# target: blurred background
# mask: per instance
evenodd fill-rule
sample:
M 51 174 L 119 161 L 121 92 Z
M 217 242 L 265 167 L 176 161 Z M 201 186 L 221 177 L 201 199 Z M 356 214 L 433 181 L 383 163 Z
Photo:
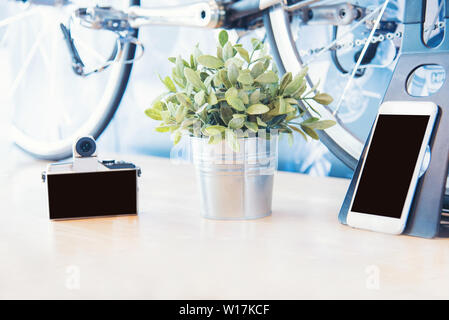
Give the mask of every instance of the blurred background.
M 31 12 L 23 1 L 3 0 L 0 4 L 0 148 L 1 152 L 0 163 L 4 175 L 7 168 L 16 167 L 20 164 L 35 160 L 14 145 L 10 128 L 12 122 L 24 129 L 29 136 L 36 137 L 45 132 L 60 130 L 57 134 L 62 135 L 61 128 L 52 129 L 52 124 L 62 122 L 68 127 L 83 122 L 92 105 L 100 104 L 104 93 L 108 88 L 108 81 L 115 76 L 113 69 L 84 78 L 76 76 L 71 69 L 69 55 L 59 25 L 68 21 L 68 12 L 45 6 L 36 12 Z M 155 133 L 156 122 L 145 116 L 144 111 L 165 88 L 158 78 L 171 74 L 172 65 L 167 58 L 181 55 L 187 59 L 196 43 L 204 53 L 215 53 L 218 30 L 153 26 L 140 29 L 139 38 L 146 48 L 143 57 L 134 63 L 130 79 L 120 105 L 114 117 L 98 140 L 99 153 L 137 154 L 169 158 L 172 145 L 169 134 Z M 394 67 L 395 47 L 385 42 L 379 46 L 374 62 L 378 67 L 366 71 L 366 75 L 353 83 L 341 112 L 342 121 L 362 138 L 366 137 Z M 293 146 L 289 146 L 286 138 L 280 141 L 279 170 L 298 172 L 319 176 L 351 177 L 352 171 L 330 153 L 322 143 L 314 141 L 307 143 L 297 135 Z M 79 47 L 92 55 L 107 56 L 114 44 L 114 38 L 106 32 L 74 29 L 72 34 L 86 32 L 83 36 L 85 43 Z M 339 92 L 343 90 L 347 76 L 335 71 L 329 65 L 321 64 L 318 75 L 321 79 L 322 90 L 326 92 Z M 445 80 L 445 75 L 438 70 L 433 70 L 430 75 L 422 74 L 415 90 L 423 90 Z M 330 37 L 318 29 L 316 33 L 302 33 L 302 43 L 310 43 L 310 48 L 320 38 Z M 386 14 L 400 21 L 401 1 L 390 1 Z M 173 5 L 185 2 L 178 0 L 142 0 L 142 6 Z M 82 1 L 75 1 L 80 6 L 112 3 L 118 7 L 127 5 L 129 1 Z M 243 43 L 253 37 L 265 39 L 264 28 L 247 33 L 242 39 Z M 441 0 L 429 1 L 436 17 L 441 7 Z M 352 1 L 375 7 L 384 2 L 376 0 Z M 431 36 L 438 41 L 442 33 L 437 32 Z M 238 34 L 230 34 L 235 40 Z M 39 0 L 43 3 L 50 0 Z

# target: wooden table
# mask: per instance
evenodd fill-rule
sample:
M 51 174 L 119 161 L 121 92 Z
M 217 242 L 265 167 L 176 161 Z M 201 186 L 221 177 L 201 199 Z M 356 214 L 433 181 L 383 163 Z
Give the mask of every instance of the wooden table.
M 426 240 L 407 236 L 393 236 L 352 229 L 338 224 L 337 215 L 349 181 L 344 179 L 310 177 L 305 175 L 280 172 L 276 174 L 272 216 L 254 221 L 217 221 L 202 219 L 199 214 L 199 199 L 193 167 L 189 165 L 173 165 L 166 159 L 131 156 L 122 159 L 132 161 L 142 167 L 143 174 L 140 180 L 140 212 L 138 216 L 116 217 L 55 222 L 48 219 L 45 186 L 40 179 L 40 172 L 45 170 L 46 163 L 34 161 L 11 172 L 10 176 L 2 179 L 0 197 L 0 298 L 137 298 L 160 299 L 273 299 L 325 298 L 449 298 L 449 239 Z

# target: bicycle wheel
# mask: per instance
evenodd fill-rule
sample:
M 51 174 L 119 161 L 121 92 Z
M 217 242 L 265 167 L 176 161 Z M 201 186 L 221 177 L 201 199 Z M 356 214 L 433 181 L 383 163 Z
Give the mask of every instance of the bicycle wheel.
M 73 1 L 36 1 L 29 2 L 9 1 L 0 5 L 0 66 L 5 72 L 0 73 L 0 104 L 8 108 L 12 126 L 11 131 L 12 139 L 18 147 L 37 158 L 51 160 L 59 160 L 71 156 L 73 140 L 80 136 L 90 135 L 97 139 L 109 123 L 118 107 L 125 91 L 133 64 L 115 63 L 103 72 L 86 77 L 80 77 L 71 70 L 70 57 L 59 24 L 67 22 L 71 13 L 78 7 L 93 6 L 92 1 L 85 0 Z M 109 32 L 88 29 L 80 27 L 73 30 L 72 34 L 84 62 L 98 64 L 107 60 L 116 45 L 115 35 Z M 127 44 L 123 53 L 122 60 L 127 61 L 134 59 L 136 48 L 134 44 Z M 120 1 L 111 0 L 106 3 L 120 9 L 128 5 L 140 5 L 140 0 Z M 133 36 L 137 37 L 137 30 L 133 30 Z
M 282 6 L 273 7 L 264 14 L 264 23 L 271 49 L 280 70 L 296 72 L 306 64 L 309 68 L 309 85 L 313 86 L 318 80 L 325 80 L 320 87 L 334 97 L 334 102 L 330 107 L 314 106 L 322 116 L 337 119 L 336 126 L 320 133 L 320 139 L 332 153 L 351 169 L 355 169 L 370 129 L 370 124 L 374 121 L 378 108 L 392 75 L 400 47 L 401 27 L 400 23 L 401 1 L 372 0 L 370 1 L 349 1 L 356 8 L 358 3 L 363 6 L 368 19 L 357 19 L 349 24 L 337 27 L 331 24 L 309 24 L 304 22 L 304 15 L 307 11 L 295 11 L 289 12 Z M 322 0 L 313 2 L 312 7 L 322 5 L 329 6 L 342 3 L 342 1 Z M 449 209 L 449 190 L 447 186 L 444 207 Z M 432 17 L 432 27 L 439 20 Z M 378 17 L 379 19 L 376 29 L 371 32 Z M 366 40 L 371 41 L 363 52 Z M 444 8 L 440 6 L 436 13 L 442 12 Z M 435 0 L 437 9 L 440 1 Z M 360 57 L 361 64 L 356 65 Z
M 329 52 L 321 53 L 319 58 L 311 63 L 305 62 L 304 54 L 317 52 L 317 48 L 323 48 L 332 42 L 332 25 L 301 25 L 300 16 L 286 12 L 282 6 L 277 6 L 265 14 L 264 21 L 268 39 L 271 46 L 272 52 L 281 71 L 291 71 L 300 70 L 304 64 L 308 65 L 311 74 L 316 73 L 318 79 L 321 75 L 321 81 L 331 73 L 337 74 L 336 68 L 331 61 L 331 56 Z M 321 140 L 338 158 L 350 168 L 354 169 L 362 152 L 364 137 L 357 136 L 347 128 L 346 123 L 336 114 L 338 125 L 328 130 L 321 132 Z M 340 100 L 341 96 L 339 92 L 341 85 L 335 86 L 336 82 L 340 84 L 351 80 L 356 84 L 360 82 L 366 82 L 367 77 L 373 78 L 373 74 L 363 76 L 356 79 L 349 79 L 350 73 L 341 74 L 330 86 L 325 83 L 321 83 L 323 89 L 334 97 L 334 104 Z M 333 117 L 333 109 L 321 107 L 317 105 L 318 111 L 324 116 Z M 314 39 L 300 40 L 301 32 L 314 34 Z M 315 2 L 330 4 L 341 1 L 323 1 Z M 316 81 L 313 77 L 308 81 L 312 87 Z M 351 52 L 346 52 L 346 56 L 350 56 Z M 366 33 L 366 29 L 358 33 Z M 360 111 L 357 120 L 362 115 Z M 362 134 L 367 135 L 367 131 Z

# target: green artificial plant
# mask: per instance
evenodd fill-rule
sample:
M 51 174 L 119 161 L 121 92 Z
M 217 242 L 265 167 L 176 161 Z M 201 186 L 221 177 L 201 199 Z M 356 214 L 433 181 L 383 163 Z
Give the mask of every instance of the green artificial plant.
M 209 137 L 209 143 L 214 144 L 225 139 L 235 152 L 239 150 L 238 138 L 255 135 L 262 130 L 269 133 L 273 129 L 288 135 L 291 142 L 293 141 L 293 132 L 299 132 L 307 141 L 307 136 L 315 140 L 319 139 L 316 130 L 324 130 L 336 124 L 331 120 L 322 120 L 318 112 L 311 106 L 310 99 L 322 105 L 328 105 L 333 101 L 332 97 L 325 93 L 318 92 L 316 87 L 307 89 L 306 76 L 308 69 L 304 67 L 295 77 L 288 71 L 279 79 L 277 68 L 263 43 L 256 39 L 252 39 L 252 48 L 249 53 L 241 44 L 232 44 L 228 39 L 228 33 L 224 30 L 219 33 L 219 42 L 216 55 L 203 54 L 197 45 L 188 62 L 180 57 L 168 59 L 174 64 L 171 75 L 161 79 L 168 91 L 160 96 L 145 113 L 151 118 L 162 122 L 155 130 L 161 132 L 171 132 L 176 145 L 184 134 Z M 314 116 L 303 118 L 306 109 Z

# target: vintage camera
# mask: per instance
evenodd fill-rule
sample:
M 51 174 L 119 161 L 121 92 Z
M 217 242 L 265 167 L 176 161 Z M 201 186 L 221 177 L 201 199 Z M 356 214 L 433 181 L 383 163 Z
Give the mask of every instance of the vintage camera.
M 49 164 L 46 172 L 43 172 L 42 177 L 47 186 L 48 196 L 49 215 L 50 219 L 65 219 L 106 216 L 138 214 L 138 178 L 141 173 L 141 169 L 131 163 L 112 160 L 98 160 L 96 143 L 93 137 L 85 136 L 77 139 L 73 146 L 73 161 Z

